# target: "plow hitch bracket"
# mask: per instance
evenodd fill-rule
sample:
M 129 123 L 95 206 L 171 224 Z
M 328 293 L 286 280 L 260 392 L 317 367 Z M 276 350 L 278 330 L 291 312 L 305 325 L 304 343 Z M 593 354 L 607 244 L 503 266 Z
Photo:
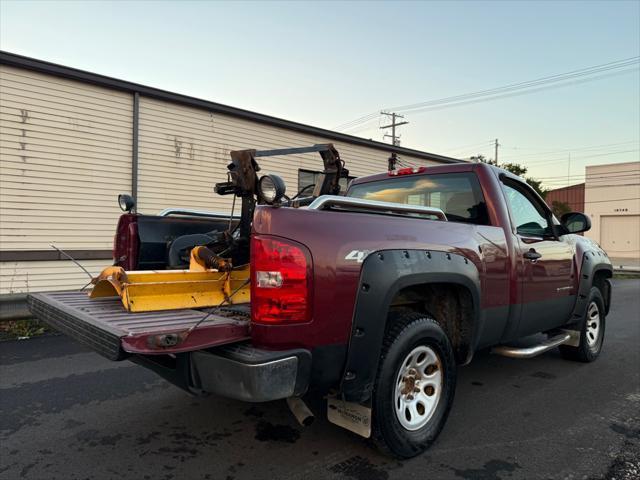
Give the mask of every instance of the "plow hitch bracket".
M 142 312 L 218 306 L 224 303 L 248 303 L 250 296 L 248 283 L 249 271 L 248 265 L 225 272 L 209 269 L 197 271 L 190 270 L 140 271 L 125 272 L 121 267 L 109 267 L 102 271 L 100 275 L 93 280 L 94 288 L 89 294 L 90 298 L 119 296 L 125 309 L 130 312 Z M 236 294 L 230 294 L 237 290 Z

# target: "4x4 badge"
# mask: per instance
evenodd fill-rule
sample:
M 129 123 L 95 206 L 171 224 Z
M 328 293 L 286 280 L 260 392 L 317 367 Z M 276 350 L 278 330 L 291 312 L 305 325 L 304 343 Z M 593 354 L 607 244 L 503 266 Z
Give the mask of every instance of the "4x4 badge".
M 354 260 L 358 263 L 362 263 L 367 256 L 372 252 L 368 250 L 353 250 L 347 254 L 344 258 L 346 259 L 344 260 Z

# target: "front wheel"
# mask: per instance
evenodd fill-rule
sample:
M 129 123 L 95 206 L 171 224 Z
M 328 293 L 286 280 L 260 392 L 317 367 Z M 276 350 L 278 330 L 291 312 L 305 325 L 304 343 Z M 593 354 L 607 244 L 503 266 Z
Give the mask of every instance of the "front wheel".
M 375 444 L 381 449 L 401 458 L 408 458 L 419 454 L 428 448 L 437 437 L 445 423 L 454 397 L 456 378 L 456 364 L 450 342 L 440 325 L 432 318 L 423 314 L 411 312 L 392 315 L 389 319 L 390 326 L 386 334 L 373 397 L 373 412 L 372 437 Z
M 584 362 L 592 362 L 596 360 L 602 349 L 606 324 L 604 303 L 602 295 L 598 288 L 592 286 L 588 300 L 585 315 L 580 324 L 580 338 L 579 345 L 576 347 L 565 345 L 559 347 L 562 356 L 567 359 Z

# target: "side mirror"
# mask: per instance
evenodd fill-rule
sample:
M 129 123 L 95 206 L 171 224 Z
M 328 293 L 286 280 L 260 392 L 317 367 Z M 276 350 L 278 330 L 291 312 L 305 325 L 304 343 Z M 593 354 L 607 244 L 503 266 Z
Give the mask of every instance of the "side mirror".
M 561 224 L 563 225 L 567 232 L 573 234 L 582 232 L 587 231 L 591 228 L 591 223 L 590 218 L 586 215 L 582 213 L 578 212 L 570 212 L 562 215 L 561 220 Z
M 125 194 L 119 194 L 118 197 L 118 203 L 122 211 L 126 212 L 130 212 L 135 209 L 136 204 L 135 200 L 131 195 Z

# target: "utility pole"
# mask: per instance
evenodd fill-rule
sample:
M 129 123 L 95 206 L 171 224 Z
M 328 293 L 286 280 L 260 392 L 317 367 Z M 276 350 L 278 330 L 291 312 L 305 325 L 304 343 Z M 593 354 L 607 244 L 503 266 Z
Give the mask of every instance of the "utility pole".
M 396 133 L 396 127 L 410 123 L 408 121 L 396 122 L 397 119 L 401 119 L 405 118 L 401 115 L 394 113 L 381 112 L 382 115 L 386 115 L 391 117 L 391 123 L 387 125 L 379 127 L 382 129 L 386 129 L 391 128 L 391 135 L 385 133 L 384 137 L 391 137 L 392 142 L 390 143 L 394 146 L 399 146 L 400 144 L 399 136 Z
M 498 147 L 501 145 L 498 143 L 498 139 L 496 137 L 494 145 L 495 149 L 494 160 L 495 158 L 495 165 L 498 166 Z
M 393 152 L 388 159 L 388 171 L 390 172 L 394 170 L 395 170 L 398 158 L 397 159 L 397 154 L 394 152 Z

